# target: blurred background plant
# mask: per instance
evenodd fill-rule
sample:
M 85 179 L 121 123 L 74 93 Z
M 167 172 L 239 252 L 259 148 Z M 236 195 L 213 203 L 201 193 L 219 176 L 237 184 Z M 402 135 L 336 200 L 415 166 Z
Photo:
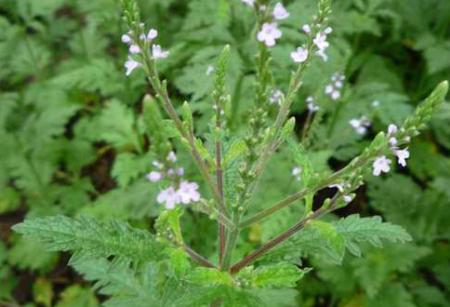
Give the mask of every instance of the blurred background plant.
M 164 208 L 153 201 L 158 189 L 144 177 L 152 168 L 151 141 L 148 137 L 142 111 L 143 95 L 148 89 L 141 71 L 126 78 L 123 66 L 127 51 L 120 41 L 121 34 L 125 32 L 118 0 L 0 0 L 0 306 L 97 306 L 102 300 L 75 272 L 66 267 L 68 255 L 45 252 L 39 243 L 23 239 L 11 232 L 10 227 L 26 218 L 60 214 L 72 216 L 87 215 L 102 219 L 121 218 L 138 227 L 147 227 Z M 340 104 L 334 111 L 334 119 L 323 124 L 312 123 L 304 142 L 315 153 L 311 158 L 317 168 L 338 169 L 365 147 L 374 134 L 392 122 L 399 123 L 412 112 L 416 103 L 426 96 L 439 81 L 450 78 L 450 2 L 443 0 L 340 0 L 334 2 L 331 23 L 334 31 L 330 38 L 329 61 L 316 65 L 307 73 L 301 93 L 293 107 L 301 136 L 303 123 L 308 120 L 307 97 L 312 96 L 319 107 L 329 107 L 331 103 L 325 89 L 334 73 L 342 73 L 346 77 Z M 364 248 L 364 259 L 346 255 L 343 266 L 336 266 L 318 252 L 307 260 L 315 267 L 297 286 L 296 302 L 279 300 L 276 306 L 448 306 L 450 302 L 450 223 L 450 158 L 450 104 L 446 103 L 432 121 L 430 129 L 410 145 L 411 157 L 407 168 L 382 178 L 372 178 L 367 185 L 359 190 L 353 203 L 337 214 L 344 216 L 354 212 L 363 215 L 381 214 L 386 220 L 404 227 L 414 238 L 414 242 L 382 249 Z M 184 97 L 190 97 L 200 133 L 208 132 L 207 124 L 213 113 L 209 97 L 212 87 L 211 66 L 226 43 L 232 46 L 228 83 L 232 98 L 230 123 L 235 130 L 240 130 L 252 107 L 255 73 L 253 63 L 257 45 L 252 37 L 256 32 L 251 11 L 238 0 L 140 0 L 144 21 L 160 31 L 160 41 L 163 46 L 170 46 L 171 56 L 161 64 L 161 73 L 172 82 L 169 91 L 179 107 Z M 292 17 L 282 21 L 283 37 L 273 49 L 273 77 L 277 84 L 287 84 L 293 64 L 289 57 L 300 35 L 298 21 L 310 24 L 317 5 L 315 0 L 283 1 Z M 286 151 L 271 162 L 254 203 L 270 203 L 295 190 L 296 178 L 290 174 L 296 163 Z M 182 218 L 186 238 L 194 248 L 207 255 L 214 253 L 216 228 L 207 219 L 191 211 Z M 256 224 L 243 233 L 247 239 L 238 243 L 238 252 L 244 254 L 296 220 L 291 207 L 263 224 Z M 363 134 L 353 128 L 362 126 L 350 120 L 363 118 L 370 122 Z M 180 152 L 178 156 L 187 171 L 194 169 L 187 155 Z

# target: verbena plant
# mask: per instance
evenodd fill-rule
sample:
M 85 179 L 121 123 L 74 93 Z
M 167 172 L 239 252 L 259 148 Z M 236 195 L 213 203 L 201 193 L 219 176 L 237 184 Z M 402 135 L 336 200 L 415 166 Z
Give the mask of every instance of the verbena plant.
M 348 205 L 367 174 L 379 176 L 393 168 L 396 160 L 404 167 L 409 157 L 408 144 L 443 101 L 448 89 L 448 82 L 442 82 L 401 126 L 390 125 L 387 132 L 380 132 L 359 156 L 336 172 L 322 171 L 315 166 L 308 151 L 309 136 L 321 121 L 333 121 L 337 111 L 333 104 L 338 104 L 344 80 L 342 75 L 336 74 L 325 90 L 331 104 L 318 105 L 312 97 L 308 99 L 308 115 L 301 129 L 301 140 L 295 140 L 295 118 L 289 118 L 292 103 L 300 90 L 305 70 L 316 61 L 327 61 L 328 35 L 333 31 L 327 24 L 331 9 L 329 0 L 320 0 L 317 13 L 312 24 L 303 25 L 304 41 L 289 55 L 298 66 L 291 76 L 289 84 L 274 84 L 271 71 L 271 49 L 283 35 L 276 22 L 290 16 L 281 3 L 272 6 L 266 1 L 242 1 L 254 10 L 257 22 L 253 33 L 259 44 L 256 59 L 255 103 L 242 130 L 233 127 L 232 99 L 226 85 L 227 69 L 232 46 L 225 46 L 214 66 L 208 67 L 207 74 L 214 78 L 214 89 L 210 96 L 214 116 L 209 123 L 208 135 L 197 136 L 195 132 L 197 114 L 193 114 L 189 103 L 185 102 L 179 110 L 172 101 L 168 83 L 160 78 L 157 63 L 171 55 L 155 43 L 159 33 L 141 23 L 139 10 L 134 0 L 124 0 L 124 21 L 130 30 L 121 38 L 129 47 L 130 54 L 125 66 L 127 76 L 137 69 L 144 70 L 152 90 L 143 102 L 144 124 L 150 135 L 150 149 L 157 158 L 153 162 L 154 170 L 146 176 L 150 181 L 161 186 L 155 201 L 167 209 L 156 219 L 151 231 L 132 227 L 120 221 L 101 222 L 89 217 L 73 218 L 59 216 L 28 220 L 14 227 L 17 232 L 44 243 L 50 250 L 73 252 L 70 264 L 88 280 L 96 281 L 94 288 L 111 298 L 104 304 L 110 306 L 249 306 L 270 305 L 274 297 L 295 295 L 289 290 L 311 269 L 299 262 L 301 257 L 321 253 L 336 263 L 341 262 L 347 249 L 354 256 L 361 256 L 360 244 L 369 244 L 379 247 L 383 240 L 401 243 L 411 239 L 408 233 L 399 226 L 383 222 L 380 217 L 363 217 L 352 215 L 331 222 L 318 219 Z M 280 152 L 285 147 L 297 163 L 292 173 L 297 179 L 298 191 L 272 204 L 259 205 L 261 211 L 250 210 L 261 184 L 261 178 L 271 157 Z M 241 258 L 235 251 L 240 235 L 288 206 L 297 208 L 297 222 L 282 233 L 273 233 L 272 238 Z M 217 254 L 209 259 L 192 249 L 183 237 L 182 215 L 191 210 L 208 215 L 217 226 Z M 203 179 L 202 183 L 189 181 L 178 161 L 176 152 L 189 151 Z M 333 189 L 334 195 L 315 206 L 315 194 L 324 189 Z M 367 127 L 367 119 L 353 119 L 351 125 L 358 133 L 365 134 Z M 273 104 L 278 105 L 274 114 Z

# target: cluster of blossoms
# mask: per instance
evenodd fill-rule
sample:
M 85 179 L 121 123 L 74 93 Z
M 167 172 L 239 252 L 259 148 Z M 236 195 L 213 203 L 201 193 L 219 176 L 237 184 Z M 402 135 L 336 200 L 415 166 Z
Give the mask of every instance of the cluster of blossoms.
M 294 167 L 292 170 L 292 176 L 294 176 L 297 181 L 300 181 L 301 180 L 301 176 L 300 176 L 302 172 L 302 169 L 299 167 Z
M 177 160 L 176 156 L 174 152 L 170 152 L 166 158 L 167 162 L 163 164 L 158 161 L 153 161 L 153 166 L 157 169 L 146 175 L 147 179 L 152 182 L 158 182 L 164 179 L 168 179 L 172 182 L 170 186 L 160 192 L 157 197 L 157 202 L 165 205 L 166 209 L 173 209 L 176 205 L 181 204 L 186 205 L 200 200 L 200 194 L 198 191 L 199 187 L 197 183 L 184 180 L 182 178 L 184 174 L 184 169 L 181 167 L 177 168 L 173 167 Z
M 369 126 L 370 128 L 371 123 L 368 119 L 367 117 L 363 116 L 362 117 L 358 119 L 356 118 L 349 121 L 350 126 L 359 134 L 361 135 L 365 135 L 367 133 Z
M 342 97 L 341 96 L 341 91 L 344 85 L 345 76 L 343 74 L 339 73 L 334 73 L 331 79 L 331 83 L 326 86 L 325 89 L 325 94 L 326 94 L 333 100 L 337 100 Z
M 391 149 L 397 158 L 398 164 L 405 168 L 406 164 L 406 160 L 411 156 L 407 147 L 402 149 L 398 147 L 399 140 L 395 137 L 398 131 L 398 127 L 392 123 L 388 128 L 388 132 L 387 136 L 388 136 Z M 392 162 L 390 159 L 383 155 L 384 156 L 377 157 L 373 163 L 373 176 L 380 176 L 382 172 L 387 173 L 391 170 L 390 166 Z M 404 141 L 408 142 L 411 140 L 408 138 Z
M 320 108 L 315 102 L 314 98 L 312 96 L 308 96 L 306 100 L 308 111 L 311 113 L 317 112 Z
M 330 45 L 328 41 L 327 42 L 328 35 L 332 33 L 332 31 L 333 31 L 331 27 L 327 27 L 322 31 L 318 31 L 313 40 L 313 42 L 317 49 L 316 54 L 318 56 L 323 59 L 323 61 L 327 62 L 328 58 L 327 54 L 325 53 L 328 48 Z M 302 31 L 308 35 L 312 35 L 312 29 L 310 25 L 306 24 L 301 27 Z
M 280 104 L 283 97 L 283 92 L 281 90 L 277 89 L 276 89 L 274 90 L 273 90 L 270 97 L 269 98 L 269 102 L 272 104 Z
M 265 22 L 262 26 L 261 30 L 257 34 L 257 39 L 268 47 L 272 47 L 276 45 L 276 40 L 281 38 L 282 34 L 281 30 L 278 27 L 277 21 L 285 19 L 289 17 L 289 12 L 285 8 L 282 3 L 278 2 L 275 6 L 272 15 L 272 22 Z M 243 2 L 251 6 L 254 6 L 254 1 L 243 1 Z M 265 6 L 259 9 L 265 10 Z
M 129 55 L 127 61 L 125 62 L 126 74 L 128 76 L 137 68 L 142 66 L 142 63 L 135 59 L 135 56 L 141 53 L 142 51 L 139 43 L 148 43 L 149 47 L 151 44 L 151 55 L 154 60 L 163 59 L 169 57 L 169 51 L 163 50 L 160 45 L 151 43 L 156 39 L 158 35 L 158 31 L 154 29 L 150 29 L 147 34 L 141 34 L 139 37 L 140 42 L 135 41 L 133 33 L 131 31 L 126 34 L 122 35 L 122 42 L 129 46 Z M 142 28 L 145 25 L 141 24 Z

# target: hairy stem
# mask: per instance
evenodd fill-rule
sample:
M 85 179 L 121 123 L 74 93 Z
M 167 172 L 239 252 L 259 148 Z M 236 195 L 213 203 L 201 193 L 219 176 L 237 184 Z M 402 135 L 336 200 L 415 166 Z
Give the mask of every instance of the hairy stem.
M 258 258 L 263 255 L 267 252 L 291 237 L 295 234 L 301 230 L 307 225 L 309 221 L 319 218 L 322 216 L 335 210 L 337 201 L 342 195 L 338 191 L 328 205 L 324 205 L 319 209 L 309 214 L 304 218 L 290 228 L 284 232 L 265 243 L 260 247 L 256 250 L 232 266 L 230 270 L 232 274 L 239 272 L 243 268 L 255 261 Z
M 197 263 L 202 266 L 211 268 L 215 268 L 215 266 L 204 257 L 193 250 L 193 249 L 186 245 L 183 245 L 182 247 L 185 251 L 191 258 L 191 259 Z
M 219 135 L 216 140 L 216 180 L 220 198 L 221 206 L 218 207 L 222 209 L 225 207 L 224 193 L 223 188 L 223 181 L 222 158 L 222 147 L 221 136 Z M 218 226 L 219 238 L 219 267 L 222 267 L 223 255 L 224 255 L 226 240 L 226 235 L 225 226 L 220 221 Z M 216 129 L 219 134 L 222 128 L 221 117 L 221 109 L 218 102 L 216 102 Z M 225 212 L 220 212 L 223 214 Z

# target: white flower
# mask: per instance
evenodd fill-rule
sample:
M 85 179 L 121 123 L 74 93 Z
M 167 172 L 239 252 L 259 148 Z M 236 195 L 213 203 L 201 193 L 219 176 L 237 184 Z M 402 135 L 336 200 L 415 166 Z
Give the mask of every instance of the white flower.
M 157 198 L 157 202 L 161 204 L 165 204 L 166 209 L 173 209 L 177 203 L 178 204 L 179 204 L 181 200 L 179 195 L 172 186 L 171 186 L 166 189 L 161 191 L 158 195 Z
M 325 52 L 325 50 L 317 50 L 315 54 L 321 58 L 322 58 L 323 61 L 326 62 L 328 61 L 328 57 Z
M 181 167 L 176 170 L 177 175 L 181 177 L 182 176 L 184 175 L 184 168 Z
M 124 67 L 125 65 L 126 71 L 126 76 L 129 76 L 134 70 L 135 69 L 141 66 L 141 64 L 130 57 L 129 57 L 127 61 L 126 60 Z
M 311 28 L 310 25 L 306 24 L 302 26 L 303 33 L 304 32 L 308 34 L 312 33 L 311 32 Z
M 162 173 L 154 171 L 151 172 L 146 176 L 148 180 L 152 182 L 156 182 L 160 181 L 163 177 Z
M 154 40 L 158 35 L 158 31 L 155 29 L 150 29 L 146 37 L 147 40 Z
M 382 172 L 387 173 L 390 171 L 390 164 L 393 162 L 389 159 L 385 157 L 387 156 L 381 156 L 377 158 L 376 158 L 374 162 L 373 163 L 373 175 L 375 176 L 379 176 Z
M 276 103 L 279 104 L 281 103 L 281 100 L 283 96 L 283 92 L 281 90 L 277 89 L 275 90 L 273 90 L 269 99 L 269 102 L 272 104 Z
M 380 104 L 381 103 L 377 100 L 376 100 L 374 101 L 373 101 L 371 105 L 373 106 L 371 107 L 377 108 Z
M 341 93 L 340 89 L 342 89 L 344 85 L 343 81 L 345 80 L 345 76 L 339 73 L 335 73 L 331 78 L 332 83 L 327 85 L 325 88 L 325 92 L 330 98 L 334 100 L 339 100 L 337 99 L 341 98 Z
M 329 43 L 327 41 L 327 37 L 326 33 L 322 32 L 318 32 L 320 33 L 317 33 L 315 39 L 314 37 L 313 42 L 319 50 L 324 50 L 328 48 L 329 47 Z
M 396 146 L 398 142 L 395 136 L 394 138 L 394 136 L 398 131 L 398 127 L 396 125 L 392 124 L 391 123 L 388 127 L 388 132 L 389 142 L 391 146 Z
M 406 158 L 407 160 L 410 156 L 410 153 L 408 149 L 409 148 L 404 148 L 406 149 L 399 150 L 395 150 L 394 152 L 398 159 L 398 163 L 402 166 L 405 167 L 406 165 Z
M 306 61 L 308 57 L 308 50 L 304 48 L 300 47 L 299 46 L 296 50 L 296 51 L 291 52 L 291 56 L 292 60 L 296 63 L 302 63 Z
M 123 43 L 128 44 L 130 44 L 132 41 L 132 39 L 129 34 L 125 34 L 123 35 L 122 35 L 121 39 Z
M 350 195 L 344 195 L 343 200 L 344 198 L 344 202 L 348 203 L 347 204 L 351 202 L 353 199 L 354 198 Z
M 314 45 L 315 44 L 318 49 L 316 52 L 316 56 L 317 55 L 323 59 L 325 61 L 329 60 L 328 59 L 328 57 L 325 53 L 326 49 L 329 47 L 329 43 L 327 41 L 327 32 L 331 33 L 332 32 L 327 31 L 328 27 L 325 32 L 318 32 L 313 40 Z
M 331 94 L 334 90 L 334 89 L 333 85 L 330 84 L 326 86 L 325 89 L 325 93 L 327 94 Z
M 338 100 L 341 96 L 341 93 L 340 92 L 336 90 L 337 91 L 333 91 L 331 94 L 331 98 L 334 100 Z
M 130 44 L 129 51 L 132 54 L 136 54 L 140 52 L 140 47 L 138 45 L 134 44 L 132 44 L 131 46 Z
M 324 31 L 324 33 L 328 35 L 329 34 L 331 34 L 333 30 L 332 29 L 331 27 L 327 27 Z
M 198 190 L 198 184 L 194 182 L 182 181 L 177 192 L 178 195 L 182 204 L 188 204 L 192 202 L 196 202 L 200 200 L 200 193 L 196 190 Z
M 316 105 L 313 97 L 311 96 L 309 96 L 306 100 L 308 110 L 312 113 L 317 111 L 321 108 L 320 107 Z
M 255 0 L 241 0 L 243 3 L 251 7 L 255 6 L 254 5 Z
M 281 38 L 282 34 L 282 32 L 278 29 L 278 25 L 275 23 L 264 23 L 261 30 L 258 32 L 257 37 L 258 41 L 265 43 L 266 47 L 271 47 L 275 46 L 276 42 L 276 38 L 277 39 Z
M 152 45 L 152 55 L 154 59 L 163 59 L 168 57 L 169 55 L 169 51 L 163 50 L 160 45 L 154 45 L 156 44 Z
M 396 134 L 398 131 L 398 127 L 394 124 L 390 124 L 388 127 L 388 135 L 391 136 L 394 134 Z
M 167 160 L 172 162 L 176 162 L 177 160 L 176 154 L 172 151 L 170 151 L 167 157 Z
M 349 123 L 356 132 L 361 135 L 365 135 L 370 124 L 369 120 L 365 117 L 364 116 L 359 119 L 351 119 L 349 122 Z
M 273 14 L 274 19 L 278 20 L 282 20 L 288 18 L 290 14 L 289 13 L 285 8 L 281 2 L 279 2 L 275 5 L 272 16 Z
M 292 170 L 292 175 L 297 179 L 295 180 L 300 181 L 301 179 L 300 174 L 301 176 L 302 170 L 300 167 L 294 167 Z

